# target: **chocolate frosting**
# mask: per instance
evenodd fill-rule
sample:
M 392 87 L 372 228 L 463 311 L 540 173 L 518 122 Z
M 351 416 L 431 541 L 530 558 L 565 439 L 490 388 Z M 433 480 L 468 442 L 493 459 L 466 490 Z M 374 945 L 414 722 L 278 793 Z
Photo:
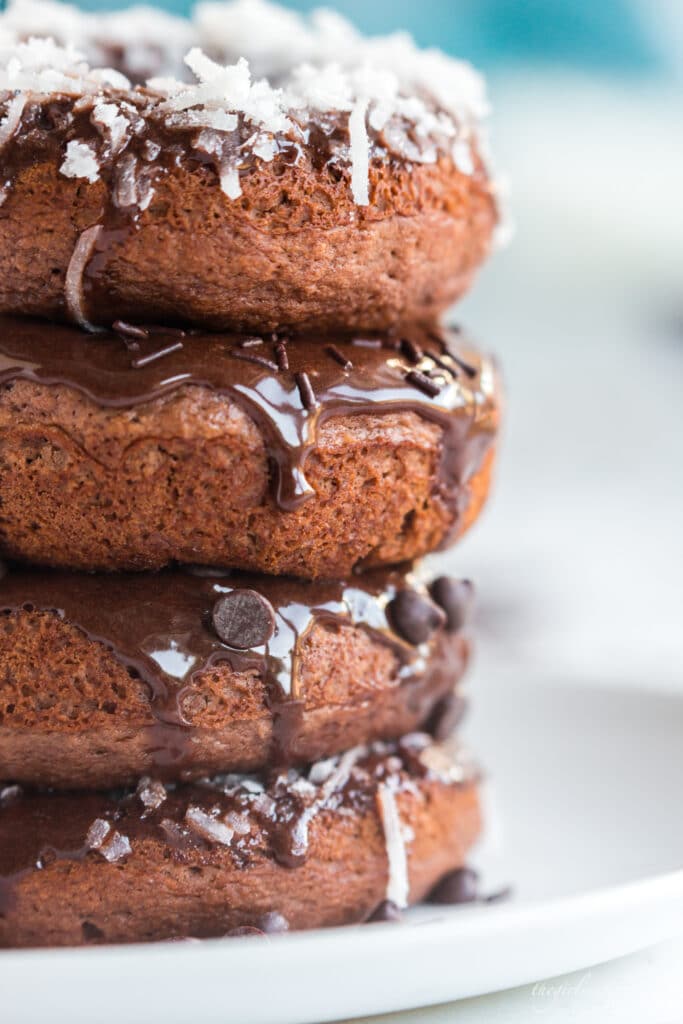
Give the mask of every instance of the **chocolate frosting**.
M 292 510 L 314 494 L 304 472 L 307 455 L 315 447 L 321 426 L 332 417 L 410 411 L 439 424 L 444 432 L 438 491 L 452 511 L 456 527 L 463 485 L 478 468 L 496 433 L 496 374 L 492 362 L 461 342 L 455 332 L 413 328 L 407 336 L 379 335 L 246 337 L 232 334 L 207 334 L 162 328 L 137 329 L 120 324 L 120 332 L 106 332 L 93 337 L 69 327 L 0 316 L 0 384 L 22 379 L 77 389 L 102 407 L 133 407 L 192 384 L 226 394 L 258 424 L 274 466 L 274 496 L 281 509 Z
M 27 612 L 53 612 L 94 641 L 103 644 L 130 673 L 143 680 L 150 689 L 150 708 L 157 723 L 148 730 L 149 753 L 159 773 L 175 775 L 182 769 L 184 755 L 191 740 L 191 728 L 183 713 L 183 699 L 196 675 L 223 661 L 236 672 L 257 674 L 264 681 L 274 717 L 274 764 L 289 763 L 303 706 L 298 689 L 298 658 L 301 643 L 316 623 L 332 626 L 351 624 L 366 630 L 373 639 L 390 646 L 397 656 L 399 682 L 407 685 L 418 680 L 439 680 L 453 674 L 453 647 L 442 642 L 443 626 L 435 627 L 425 642 L 416 647 L 399 633 L 387 609 L 397 593 L 409 593 L 433 607 L 425 587 L 412 575 L 397 571 L 372 571 L 345 581 L 315 582 L 198 568 L 149 574 L 96 575 L 33 569 L 9 571 L 0 583 L 0 614 Z M 265 642 L 251 649 L 226 644 L 217 633 L 212 615 L 218 601 L 235 591 L 251 591 L 271 607 L 275 626 Z

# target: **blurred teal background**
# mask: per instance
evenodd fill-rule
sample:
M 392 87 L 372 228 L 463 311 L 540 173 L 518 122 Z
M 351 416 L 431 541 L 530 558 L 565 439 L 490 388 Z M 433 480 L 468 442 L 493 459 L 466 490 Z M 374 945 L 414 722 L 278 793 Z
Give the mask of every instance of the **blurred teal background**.
M 673 70 L 675 55 L 669 53 L 667 44 L 673 28 L 683 20 L 683 0 L 428 0 L 424 3 L 397 0 L 369 3 L 365 0 L 340 0 L 326 3 L 303 0 L 285 0 L 287 6 L 303 11 L 319 5 L 332 7 L 349 17 L 362 31 L 381 34 L 400 28 L 409 30 L 421 45 L 435 45 L 473 61 L 486 71 L 520 62 L 551 63 L 582 67 L 596 67 L 621 73 L 647 73 Z M 82 6 L 92 9 L 120 8 L 127 5 L 119 0 L 85 0 Z M 188 11 L 190 0 L 165 0 L 159 5 L 179 14 Z

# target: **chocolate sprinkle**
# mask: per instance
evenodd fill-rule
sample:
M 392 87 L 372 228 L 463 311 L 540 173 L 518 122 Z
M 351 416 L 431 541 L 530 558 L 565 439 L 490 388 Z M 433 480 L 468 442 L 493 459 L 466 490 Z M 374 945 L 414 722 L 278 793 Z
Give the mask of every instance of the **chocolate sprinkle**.
M 146 355 L 140 356 L 132 360 L 131 366 L 135 369 L 140 369 L 150 364 L 183 348 L 183 342 L 177 341 Z
M 352 362 L 346 358 L 340 350 L 334 345 L 328 345 L 326 348 L 326 352 L 340 365 L 346 370 L 352 370 L 353 366 Z
M 410 370 L 406 376 L 406 380 L 430 397 L 435 397 L 441 392 L 441 386 L 437 384 L 423 373 L 417 370 Z
M 430 600 L 411 590 L 401 590 L 387 606 L 387 615 L 396 632 L 414 646 L 426 642 L 435 631 L 444 624 L 446 618 L 444 612 Z
M 256 591 L 248 589 L 236 589 L 221 597 L 215 604 L 212 613 L 212 621 L 216 632 L 221 640 L 229 646 L 239 650 L 249 650 L 264 645 L 272 635 L 275 628 L 275 614 L 270 602 Z
M 126 337 L 136 339 L 144 339 L 149 336 L 149 332 L 146 328 L 131 324 L 119 319 L 113 323 L 112 328 L 115 332 Z
M 453 378 L 458 378 L 458 373 L 455 367 L 449 365 L 444 358 L 441 357 L 434 354 L 430 354 L 430 357 L 437 366 L 449 374 Z
M 433 599 L 445 612 L 447 627 L 451 632 L 457 632 L 465 626 L 471 613 L 474 597 L 474 587 L 470 580 L 458 580 L 444 576 L 435 580 L 430 587 L 430 593 Z
M 280 371 L 287 371 L 289 368 L 289 361 L 286 348 L 286 344 L 281 341 L 276 344 L 275 353 L 278 367 Z
M 279 368 L 275 362 L 266 357 L 233 349 L 230 354 L 236 359 L 254 364 L 273 371 L 277 372 Z
M 423 358 L 423 351 L 415 342 L 407 338 L 403 338 L 400 342 L 400 350 L 410 361 L 416 364 Z
M 308 375 L 305 371 L 303 371 L 295 374 L 295 379 L 301 399 L 303 407 L 309 411 L 317 407 L 318 403 Z
M 512 897 L 513 893 L 513 888 L 509 885 L 503 887 L 500 889 L 488 894 L 482 898 L 482 901 L 488 904 L 493 904 L 506 901 Z
M 477 376 L 477 369 L 454 353 L 450 352 L 450 356 L 453 360 L 465 373 L 471 379 Z

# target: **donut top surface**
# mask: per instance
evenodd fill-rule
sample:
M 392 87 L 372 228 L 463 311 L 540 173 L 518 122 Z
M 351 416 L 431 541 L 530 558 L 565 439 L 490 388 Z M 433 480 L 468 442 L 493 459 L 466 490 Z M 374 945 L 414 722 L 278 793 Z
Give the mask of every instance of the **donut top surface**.
M 412 411 L 439 424 L 443 430 L 440 489 L 446 503 L 457 502 L 459 489 L 479 467 L 496 434 L 499 412 L 499 387 L 493 362 L 462 341 L 454 331 L 412 329 L 406 337 L 383 335 L 242 336 L 117 325 L 118 331 L 91 336 L 73 328 L 8 317 L 0 317 L 0 384 L 20 379 L 75 388 L 102 406 L 131 407 L 193 384 L 226 393 L 258 424 L 275 467 L 274 496 L 281 509 L 293 510 L 314 494 L 305 475 L 306 457 L 315 446 L 320 428 L 330 417 Z
M 310 824 L 317 815 L 325 813 L 379 813 L 387 846 L 389 869 L 387 897 L 404 906 L 408 897 L 405 846 L 395 796 L 405 790 L 413 791 L 422 778 L 456 786 L 477 780 L 477 769 L 464 752 L 434 744 L 427 735 L 416 733 L 390 744 L 380 743 L 354 749 L 301 770 L 290 769 L 274 776 L 270 783 L 255 775 L 225 775 L 178 787 L 145 777 L 134 791 L 72 795 L 25 793 L 17 785 L 0 785 L 0 915 L 11 907 L 15 888 L 28 873 L 42 869 L 57 860 L 78 861 L 90 857 L 119 866 L 145 842 L 161 843 L 175 860 L 211 864 L 215 853 L 229 853 L 237 866 L 246 868 L 265 851 L 285 867 L 296 867 L 307 860 Z
M 191 724 L 183 712 L 185 698 L 191 697 L 193 678 L 224 662 L 235 672 L 262 678 L 274 713 L 274 758 L 279 764 L 291 761 L 290 750 L 297 735 L 303 704 L 299 690 L 300 646 L 317 623 L 326 627 L 356 626 L 377 642 L 389 646 L 397 658 L 397 683 L 409 683 L 436 675 L 452 675 L 452 649 L 442 642 L 444 632 L 457 632 L 464 627 L 471 598 L 468 586 L 441 578 L 431 593 L 413 572 L 373 571 L 344 581 L 310 582 L 197 567 L 154 574 L 118 574 L 115 587 L 110 576 L 31 569 L 10 569 L 1 581 L 0 614 L 49 611 L 110 651 L 120 664 L 146 684 L 151 694 L 150 708 L 158 724 L 150 738 L 156 764 L 163 769 L 181 760 Z
M 0 17 L 0 145 L 3 151 L 4 189 L 11 188 L 13 173 L 57 147 L 61 174 L 90 181 L 105 180 L 113 206 L 132 216 L 148 208 L 156 182 L 189 149 L 197 160 L 215 165 L 225 195 L 236 200 L 241 194 L 240 173 L 251 164 L 282 158 L 291 163 L 326 164 L 347 180 L 357 206 L 370 204 L 369 169 L 372 162 L 433 163 L 446 154 L 465 176 L 480 173 L 478 133 L 488 108 L 483 81 L 472 68 L 435 50 L 420 51 L 406 34 L 364 39 L 340 15 L 320 10 L 306 18 L 261 0 L 238 0 L 232 3 L 200 3 L 188 22 L 140 9 L 95 17 L 57 3 L 17 3 Z M 117 67 L 139 80 L 153 70 L 145 85 L 134 85 Z M 179 70 L 179 54 L 184 49 L 184 63 Z

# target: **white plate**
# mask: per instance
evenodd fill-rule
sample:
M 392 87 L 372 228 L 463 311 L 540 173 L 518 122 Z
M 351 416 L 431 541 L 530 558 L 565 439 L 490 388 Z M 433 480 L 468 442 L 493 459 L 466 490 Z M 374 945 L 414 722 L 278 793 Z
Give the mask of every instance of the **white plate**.
M 0 953 L 0 1018 L 14 1024 L 45 1021 L 185 1024 L 189 1021 L 305 1024 L 418 1006 L 489 992 L 580 968 L 627 953 L 683 931 L 683 820 L 680 788 L 683 777 L 683 699 L 672 696 L 562 686 L 548 680 L 531 684 L 502 679 L 493 687 L 479 686 L 471 730 L 492 772 L 505 840 L 499 844 L 495 822 L 484 858 L 490 883 L 513 882 L 516 897 L 505 904 L 450 909 L 420 908 L 401 925 L 373 925 L 262 939 L 229 939 L 201 943 L 54 951 Z

